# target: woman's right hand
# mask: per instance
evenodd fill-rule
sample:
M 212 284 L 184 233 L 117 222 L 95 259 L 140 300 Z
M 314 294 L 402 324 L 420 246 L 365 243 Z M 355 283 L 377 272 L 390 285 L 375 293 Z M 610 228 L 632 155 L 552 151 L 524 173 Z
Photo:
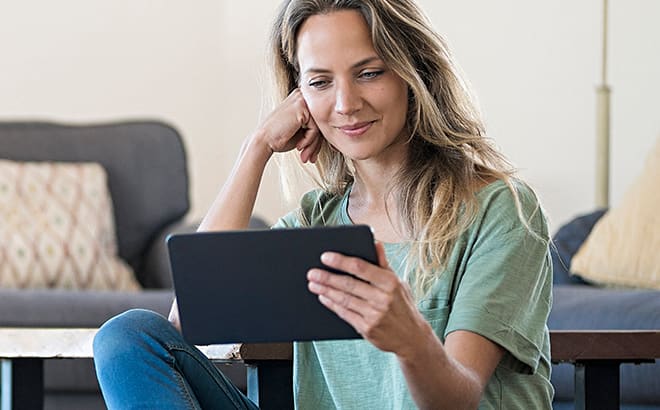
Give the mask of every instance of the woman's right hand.
M 295 89 L 287 98 L 274 109 L 262 123 L 256 133 L 258 139 L 267 146 L 271 153 L 276 152 L 286 152 L 295 148 L 299 150 L 303 162 L 315 162 L 322 144 L 322 137 L 310 113 L 306 103 L 299 89 Z

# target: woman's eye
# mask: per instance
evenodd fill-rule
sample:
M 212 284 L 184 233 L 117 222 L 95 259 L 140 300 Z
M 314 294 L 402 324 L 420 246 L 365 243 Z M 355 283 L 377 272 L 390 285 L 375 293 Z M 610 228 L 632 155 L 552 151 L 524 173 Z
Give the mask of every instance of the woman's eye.
M 377 77 L 383 73 L 382 69 L 377 71 L 371 71 L 363 72 L 360 76 L 363 78 L 368 79 L 372 79 Z
M 316 80 L 309 82 L 309 86 L 313 88 L 322 88 L 327 85 L 328 81 L 324 80 Z

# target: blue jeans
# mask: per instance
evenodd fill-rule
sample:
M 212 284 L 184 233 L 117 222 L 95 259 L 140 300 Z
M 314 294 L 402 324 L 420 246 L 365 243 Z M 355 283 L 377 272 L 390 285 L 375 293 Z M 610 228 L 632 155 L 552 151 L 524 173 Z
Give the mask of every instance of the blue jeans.
M 135 309 L 112 318 L 101 327 L 94 340 L 94 360 L 98 379 L 104 398 L 109 409 L 256 409 L 259 408 L 239 390 L 196 348 L 188 344 L 166 318 L 152 311 Z

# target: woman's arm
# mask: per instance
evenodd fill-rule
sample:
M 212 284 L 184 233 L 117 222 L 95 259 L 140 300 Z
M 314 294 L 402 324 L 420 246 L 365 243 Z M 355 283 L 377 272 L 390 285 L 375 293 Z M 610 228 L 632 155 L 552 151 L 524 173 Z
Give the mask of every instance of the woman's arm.
M 294 90 L 264 121 L 258 128 L 245 142 L 230 175 L 199 227 L 198 231 L 210 231 L 243 229 L 247 227 L 249 222 L 265 167 L 274 152 L 285 152 L 297 148 L 301 153 L 302 162 L 315 162 L 321 143 L 320 135 L 310 115 L 305 102 L 299 90 Z
M 420 408 L 442 409 L 477 408 L 484 389 L 493 372 L 503 355 L 504 349 L 487 339 L 472 332 L 458 331 L 449 334 L 444 346 L 416 307 L 409 287 L 399 279 L 387 264 L 382 244 L 377 244 L 379 267 L 363 260 L 334 253 L 324 253 L 322 260 L 325 265 L 355 275 L 364 281 L 357 280 L 346 275 L 336 275 L 320 269 L 312 269 L 308 275 L 310 290 L 318 295 L 321 302 L 349 323 L 366 339 L 382 350 L 392 352 L 396 354 L 413 398 Z
M 430 328 L 422 338 L 414 342 L 408 354 L 397 356 L 412 396 L 420 409 L 477 409 L 486 385 L 504 353 L 504 348 L 477 334 L 466 331 L 451 332 L 447 337 L 444 346 Z
M 266 166 L 273 152 L 263 141 L 264 137 L 260 135 L 261 131 L 257 131 L 244 142 L 237 160 L 227 180 L 200 224 L 197 231 L 217 231 L 243 229 L 247 227 L 253 210 L 260 183 Z
M 303 162 L 315 162 L 321 143 L 321 136 L 311 116 L 300 91 L 296 89 L 283 101 L 245 141 L 231 173 L 199 226 L 198 231 L 212 231 L 245 229 L 249 223 L 265 167 L 274 152 L 285 152 L 297 148 Z M 168 319 L 176 328 L 180 329 L 177 303 L 174 299 Z

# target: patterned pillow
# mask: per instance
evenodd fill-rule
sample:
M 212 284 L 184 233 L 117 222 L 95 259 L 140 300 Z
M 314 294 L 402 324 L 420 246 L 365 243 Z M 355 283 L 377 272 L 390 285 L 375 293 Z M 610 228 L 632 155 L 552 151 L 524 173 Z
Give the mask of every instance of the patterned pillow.
M 111 199 L 108 191 L 105 170 L 97 163 L 16 162 L 0 159 L 0 288 L 53 288 L 107 290 L 138 290 L 139 286 L 130 267 L 118 258 Z
M 571 270 L 586 280 L 599 284 L 641 288 L 660 289 L 660 206 L 660 137 L 647 158 L 642 174 L 636 179 L 625 194 L 620 205 L 611 209 L 598 221 L 582 246 L 572 260 Z

